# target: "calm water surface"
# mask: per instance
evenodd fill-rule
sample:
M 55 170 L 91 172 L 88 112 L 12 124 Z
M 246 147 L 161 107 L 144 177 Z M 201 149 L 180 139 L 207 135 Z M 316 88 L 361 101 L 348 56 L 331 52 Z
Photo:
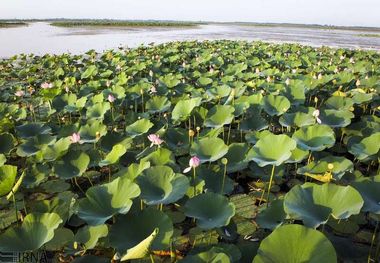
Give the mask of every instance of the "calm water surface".
M 367 34 L 372 33 L 367 31 L 365 32 L 342 30 L 335 30 L 300 28 L 291 28 L 278 26 L 272 27 L 263 27 L 232 25 L 222 25 L 212 24 L 189 28 L 133 28 L 119 27 L 121 28 L 92 27 L 68 28 L 51 26 L 45 22 L 35 22 L 26 27 L 4 28 L 0 28 L 0 57 L 9 57 L 16 54 L 25 53 L 32 53 L 40 55 L 47 53 L 57 54 L 66 53 L 72 53 L 76 54 L 85 52 L 91 49 L 102 51 L 108 49 L 128 46 L 129 47 L 135 47 L 142 44 L 157 43 L 161 43 L 179 40 L 212 40 L 219 39 L 242 40 L 260 40 L 272 42 L 295 42 L 308 45 L 317 46 L 326 46 L 350 48 L 356 48 L 380 50 L 380 38 L 358 36 L 361 34 Z M 371 32 L 374 34 L 378 34 L 378 32 Z

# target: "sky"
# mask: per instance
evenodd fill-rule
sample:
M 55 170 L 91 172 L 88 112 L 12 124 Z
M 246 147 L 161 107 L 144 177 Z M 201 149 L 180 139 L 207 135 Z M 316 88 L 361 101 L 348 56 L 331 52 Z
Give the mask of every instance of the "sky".
M 166 20 L 207 21 L 233 22 L 237 21 L 246 22 L 304 23 L 310 24 L 354 26 L 371 26 L 380 27 L 380 0 L 0 0 L 0 19 L 27 18 L 98 18 L 143 20 L 143 19 Z

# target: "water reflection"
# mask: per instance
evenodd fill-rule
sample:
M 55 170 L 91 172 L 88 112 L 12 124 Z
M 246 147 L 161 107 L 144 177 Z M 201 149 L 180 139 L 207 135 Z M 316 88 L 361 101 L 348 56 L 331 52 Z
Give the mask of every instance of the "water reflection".
M 8 57 L 16 54 L 25 53 L 43 54 L 48 53 L 58 54 L 67 52 L 76 54 L 85 52 L 91 49 L 102 51 L 106 49 L 115 48 L 122 46 L 134 47 L 143 44 L 147 44 L 152 42 L 160 43 L 179 40 L 235 39 L 240 40 L 259 40 L 275 42 L 296 42 L 309 45 L 319 46 L 324 45 L 338 47 L 371 49 L 380 50 L 380 38 L 358 36 L 364 32 L 342 30 L 334 30 L 278 27 L 260 27 L 233 25 L 220 25 L 216 24 L 204 25 L 192 28 L 155 28 L 95 27 L 67 28 L 50 26 L 47 22 L 37 22 L 31 23 L 27 27 L 5 28 L 0 28 L 0 57 Z M 367 34 L 372 32 L 365 32 Z

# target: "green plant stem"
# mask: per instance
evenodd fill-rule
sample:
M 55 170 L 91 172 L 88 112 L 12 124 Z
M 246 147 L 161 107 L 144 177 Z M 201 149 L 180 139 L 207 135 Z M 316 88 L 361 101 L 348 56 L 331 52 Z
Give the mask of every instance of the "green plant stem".
M 18 214 L 16 202 L 15 197 L 15 195 L 12 190 L 12 198 L 14 206 L 15 212 L 16 223 L 17 221 L 18 223 Z
M 194 194 L 192 195 L 196 196 L 196 172 L 194 166 L 193 169 L 193 180 Z
M 374 243 L 376 237 L 377 229 L 378 231 L 379 221 L 377 221 L 376 224 L 375 229 L 372 236 L 370 249 L 369 250 L 368 257 L 368 261 L 366 262 L 370 263 L 371 261 L 371 255 Z
M 274 175 L 275 169 L 275 165 L 273 165 L 272 168 L 270 180 L 268 189 L 267 194 L 267 207 L 269 204 L 269 197 L 271 188 Z
M 224 167 L 223 181 L 222 182 L 221 193 L 223 196 L 224 192 L 224 189 L 226 176 L 227 170 L 227 164 L 225 164 Z

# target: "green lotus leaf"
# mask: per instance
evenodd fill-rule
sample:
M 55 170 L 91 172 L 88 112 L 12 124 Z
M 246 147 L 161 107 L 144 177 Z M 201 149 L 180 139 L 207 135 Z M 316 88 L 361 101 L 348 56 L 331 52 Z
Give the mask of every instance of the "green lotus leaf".
M 4 154 L 0 154 L 0 166 L 3 166 L 6 162 L 7 161 L 5 155 Z
M 294 186 L 285 196 L 284 203 L 284 211 L 292 218 L 302 220 L 306 226 L 314 228 L 318 227 L 320 224 L 324 224 L 327 222 L 330 215 L 337 219 L 347 219 L 352 215 L 359 214 L 364 202 L 359 192 L 350 186 L 341 186 L 329 183 L 327 184 L 319 185 L 311 183 L 304 183 L 306 184 Z
M 167 97 L 155 96 L 146 102 L 146 109 L 148 112 L 155 113 L 161 113 L 169 110 L 171 105 L 171 103 Z
M 87 109 L 86 114 L 86 118 L 90 120 L 91 119 L 103 119 L 106 112 L 110 110 L 111 107 L 109 102 L 99 102 L 101 103 L 97 103 L 88 108 Z
M 348 110 L 352 107 L 354 103 L 352 99 L 350 98 L 339 96 L 332 96 L 326 100 L 324 104 L 327 108 L 337 110 Z
M 259 139 L 263 138 L 268 135 L 273 134 L 268 130 L 263 130 L 261 131 L 254 131 L 246 133 L 245 138 L 245 139 L 248 143 L 255 144 L 256 144 Z
M 227 172 L 230 173 L 239 171 L 244 169 L 247 168 L 249 161 L 251 161 L 252 157 L 253 151 L 249 146 L 248 144 L 244 143 L 233 143 L 229 145 L 228 153 L 224 156 L 226 157 L 228 161 L 227 166 Z
M 197 168 L 196 175 L 198 179 L 204 180 L 204 189 L 208 191 L 211 191 L 215 193 L 219 193 L 228 194 L 232 192 L 234 188 L 235 182 L 231 178 L 227 176 L 224 178 L 223 173 L 223 169 L 219 169 L 218 165 L 215 166 L 211 168 L 211 169 L 204 166 Z M 222 192 L 222 188 L 223 186 L 223 190 Z M 224 179 L 224 183 L 223 182 Z
M 53 239 L 52 239 L 44 245 L 44 249 L 51 251 L 56 251 L 60 250 L 73 241 L 74 236 L 73 232 L 69 229 L 67 228 L 62 227 L 55 229 Z
M 235 111 L 234 107 L 227 105 L 216 105 L 208 111 L 204 124 L 206 127 L 217 128 L 221 127 L 227 124 L 230 124 L 234 117 L 233 113 Z
M 48 134 L 51 132 L 51 128 L 43 123 L 28 123 L 20 126 L 16 127 L 17 134 L 22 138 L 29 138 L 34 137 L 38 135 Z
M 235 213 L 235 208 L 234 204 L 230 202 L 225 196 L 210 192 L 198 195 L 192 198 L 187 201 L 184 207 L 186 216 L 191 217 L 197 219 L 197 225 L 202 229 L 211 229 L 228 225 L 231 219 Z
M 148 208 L 141 211 L 117 217 L 116 222 L 111 227 L 109 235 L 110 245 L 117 250 L 120 254 L 128 253 L 132 248 L 136 249 L 150 236 L 155 232 L 155 236 L 150 245 L 150 250 L 156 250 L 167 249 L 169 246 L 171 238 L 173 234 L 173 224 L 169 217 L 163 212 L 152 208 Z M 158 228 L 158 234 L 156 232 Z
M 75 234 L 74 238 L 74 242 L 76 242 L 82 246 L 86 249 L 93 249 L 96 245 L 97 244 L 99 239 L 108 235 L 108 229 L 107 225 L 103 224 L 102 225 L 92 226 L 85 226 L 79 229 L 77 233 Z
M 330 241 L 319 231 L 299 225 L 286 225 L 278 228 L 262 241 L 260 245 L 256 256 L 253 261 L 253 263 L 266 263 L 270 262 L 283 263 L 302 263 L 300 262 L 317 263 L 324 262 L 333 263 L 337 263 L 337 256 L 334 248 Z
M 155 125 L 147 119 L 141 119 L 126 127 L 126 133 L 133 138 L 140 135 L 144 134 L 148 132 L 150 128 L 151 128 Z
M 266 120 L 258 114 L 244 119 L 242 119 L 240 127 L 243 130 L 247 130 L 245 131 L 251 130 L 256 131 L 260 131 L 265 129 L 268 128 L 268 124 Z
M 355 115 L 351 112 L 347 110 L 346 110 L 324 109 L 326 110 L 321 110 L 320 115 L 319 117 L 322 123 L 331 127 L 345 127 L 349 125 L 351 123 L 351 119 L 355 117 Z
M 2 133 L 4 134 L 0 134 L 0 154 L 7 154 L 13 149 L 15 142 L 15 140 L 12 134 L 8 133 Z
M 311 107 L 306 108 L 302 107 L 298 107 L 292 112 L 288 112 L 284 114 L 280 117 L 279 121 L 282 126 L 289 127 L 302 127 L 311 125 L 315 124 L 316 120 L 315 119 L 312 115 L 315 109 Z
M 169 74 L 167 74 L 162 77 L 160 77 L 160 81 L 167 87 L 169 88 L 173 88 L 179 84 L 181 83 L 180 78 L 177 77 L 179 76 L 174 75 L 171 73 Z
M 302 82 L 296 82 L 295 84 L 291 83 L 291 84 L 286 86 L 283 94 L 291 103 L 293 105 L 299 105 L 304 103 L 305 101 L 306 95 L 305 97 L 306 91 L 306 87 L 304 83 Z
M 69 137 L 65 137 L 67 138 L 62 138 L 54 143 L 49 145 L 45 148 L 43 148 L 40 152 L 41 156 L 40 156 L 43 160 L 48 161 L 53 161 L 65 154 L 71 144 L 71 141 Z
M 137 177 L 137 181 L 140 187 L 141 191 L 141 197 L 148 205 L 165 204 L 169 204 L 175 202 L 184 196 L 186 192 L 189 187 L 189 181 L 187 177 L 183 175 L 178 173 L 174 173 L 170 167 L 164 166 L 155 166 L 147 169 L 143 171 L 141 175 Z
M 145 257 L 149 254 L 149 250 L 152 243 L 156 237 L 158 233 L 158 228 L 156 228 L 150 235 L 134 247 L 127 250 L 124 255 L 120 256 L 119 255 L 120 261 L 124 261 L 134 259 L 140 259 Z
M 13 185 L 14 185 L 17 174 L 17 166 L 7 165 L 3 165 L 1 166 L 0 167 L 0 196 L 6 195 L 7 194 L 12 190 Z
M 81 75 L 81 79 L 86 79 L 96 76 L 96 75 L 98 72 L 98 70 L 96 66 L 94 65 L 90 65 L 90 66 L 86 68 L 86 69 Z
M 0 250 L 3 252 L 13 252 L 20 251 L 20 252 L 37 250 L 38 249 L 54 237 L 54 230 L 62 223 L 62 219 L 55 213 L 33 213 L 27 215 L 24 219 L 22 226 L 10 228 L 5 231 L 0 237 Z
M 193 157 L 194 155 L 196 156 L 200 159 L 202 163 L 207 162 L 212 162 L 217 160 L 223 157 L 228 151 L 228 146 L 224 144 L 223 140 L 219 138 L 210 138 L 206 137 L 201 139 L 200 140 L 193 143 L 190 150 L 190 153 Z
M 115 145 L 118 144 L 124 145 L 126 149 L 129 149 L 132 145 L 132 138 L 128 136 L 126 136 L 119 132 L 117 132 L 111 131 L 113 132 L 108 132 L 106 135 L 101 138 L 101 142 L 100 143 L 102 150 L 107 151 L 105 152 L 110 152 Z
M 83 126 L 79 129 L 80 138 L 83 143 L 94 143 L 96 142 L 103 136 L 107 133 L 107 127 L 99 121 L 93 121 Z
M 117 145 L 114 145 L 111 151 L 111 152 L 108 153 L 103 160 L 99 162 L 99 166 L 101 167 L 114 164 L 119 161 L 120 157 L 124 155 L 126 152 L 126 148 L 124 145 L 120 144 L 115 144 Z
M 166 165 L 174 167 L 175 165 L 176 167 L 176 162 L 175 157 L 171 151 L 167 149 L 163 148 L 158 148 L 158 149 L 149 154 L 143 158 L 142 157 L 141 161 L 146 162 L 150 162 L 152 166 Z
M 126 168 L 121 170 L 115 174 L 113 175 L 116 177 L 125 177 L 133 181 L 134 180 L 139 176 L 142 172 L 150 167 L 150 162 L 140 161 L 140 163 L 139 164 L 135 163 L 133 163 Z
M 271 116 L 278 116 L 283 114 L 291 107 L 290 102 L 286 97 L 279 95 L 274 95 L 270 94 L 266 96 L 265 96 L 263 100 L 264 102 L 263 109 Z
M 366 137 L 357 143 L 350 145 L 349 144 L 348 150 L 350 153 L 354 155 L 357 159 L 362 160 L 377 154 L 379 152 L 380 148 L 380 143 L 379 145 L 380 137 L 380 132 L 378 132 Z
M 90 162 L 90 157 L 84 152 L 71 150 L 73 151 L 70 151 L 64 156 L 54 164 L 54 171 L 57 176 L 63 179 L 69 179 L 74 177 L 81 176 L 86 170 Z
M 328 172 L 331 172 L 333 178 L 337 180 L 341 179 L 346 172 L 353 171 L 354 166 L 352 162 L 344 157 L 336 156 L 328 156 L 318 160 L 316 160 L 311 162 L 305 166 L 298 169 L 297 172 L 298 174 L 302 174 L 323 175 Z M 333 165 L 332 170 L 327 167 Z
M 214 247 L 209 250 L 204 252 L 199 253 L 195 255 L 189 255 L 184 258 L 184 259 L 179 261 L 179 263 L 206 263 L 204 262 L 211 263 L 229 263 L 231 262 L 230 257 L 226 254 L 224 250 L 218 247 Z
M 52 104 L 53 108 L 57 110 L 57 112 L 63 111 L 65 108 L 66 107 L 71 108 L 75 108 L 76 100 L 77 102 L 77 97 L 75 94 L 71 93 L 70 94 L 66 93 L 55 97 L 52 102 Z
M 18 156 L 22 157 L 26 157 L 36 155 L 39 151 L 44 149 L 45 148 L 49 145 L 53 144 L 55 142 L 56 138 L 55 136 L 45 135 L 41 134 L 43 135 L 38 135 L 34 137 L 29 138 L 27 141 L 20 145 L 18 147 L 16 152 Z
M 205 77 L 202 77 L 198 78 L 197 82 L 198 82 L 200 86 L 205 86 L 209 85 L 214 81 L 210 78 Z
M 214 98 L 218 97 L 222 98 L 228 96 L 230 94 L 231 90 L 231 88 L 227 85 L 222 85 L 214 87 L 214 86 L 209 89 L 206 90 L 206 93 L 209 97 Z
M 309 153 L 309 151 L 300 149 L 301 148 L 296 147 L 292 152 L 292 154 L 288 160 L 284 163 L 299 163 L 301 162 L 308 157 Z
M 361 178 L 358 180 L 351 183 L 352 186 L 360 193 L 364 200 L 364 205 L 362 209 L 363 212 L 371 212 L 379 215 L 380 213 L 380 175 L 376 175 L 378 176 L 370 177 L 365 177 Z
M 191 98 L 193 99 L 183 100 L 179 101 L 175 106 L 172 112 L 172 119 L 175 121 L 179 122 L 187 120 L 194 108 L 200 105 L 201 103 L 201 98 Z
M 165 141 L 169 149 L 175 153 L 175 155 L 181 155 L 186 154 L 188 153 L 189 145 L 189 139 L 188 130 L 181 128 L 177 127 L 179 128 L 169 128 L 166 133 L 165 136 Z
M 289 159 L 292 154 L 292 150 L 296 149 L 296 142 L 292 139 L 286 135 L 282 134 L 283 135 L 268 134 L 268 135 L 258 140 L 258 142 L 253 146 L 252 160 L 254 161 L 261 167 L 268 165 L 278 166 Z
M 51 171 L 50 167 L 46 164 L 33 164 L 26 169 L 26 174 L 22 183 L 23 186 L 27 188 L 32 188 L 39 185 L 42 182 L 46 179 L 51 172 Z
M 276 199 L 271 202 L 270 203 L 269 207 L 266 208 L 258 214 L 255 221 L 262 228 L 271 229 L 271 230 L 276 228 L 282 225 L 286 217 L 286 214 L 284 210 L 284 205 L 283 207 L 284 200 L 280 199 Z
M 333 130 L 329 126 L 325 125 L 311 125 L 313 126 L 302 127 L 298 130 L 294 132 L 292 138 L 297 141 L 297 144 L 300 149 L 304 150 L 317 151 L 321 151 L 327 148 L 332 147 L 335 143 L 335 134 Z
M 132 205 L 132 199 L 138 197 L 140 194 L 140 190 L 137 184 L 126 178 L 121 178 L 119 177 L 111 182 L 101 185 L 90 187 L 86 192 L 86 197 L 80 200 L 79 199 L 77 215 L 84 220 L 90 225 L 100 225 L 117 213 L 124 214 L 128 212 Z

